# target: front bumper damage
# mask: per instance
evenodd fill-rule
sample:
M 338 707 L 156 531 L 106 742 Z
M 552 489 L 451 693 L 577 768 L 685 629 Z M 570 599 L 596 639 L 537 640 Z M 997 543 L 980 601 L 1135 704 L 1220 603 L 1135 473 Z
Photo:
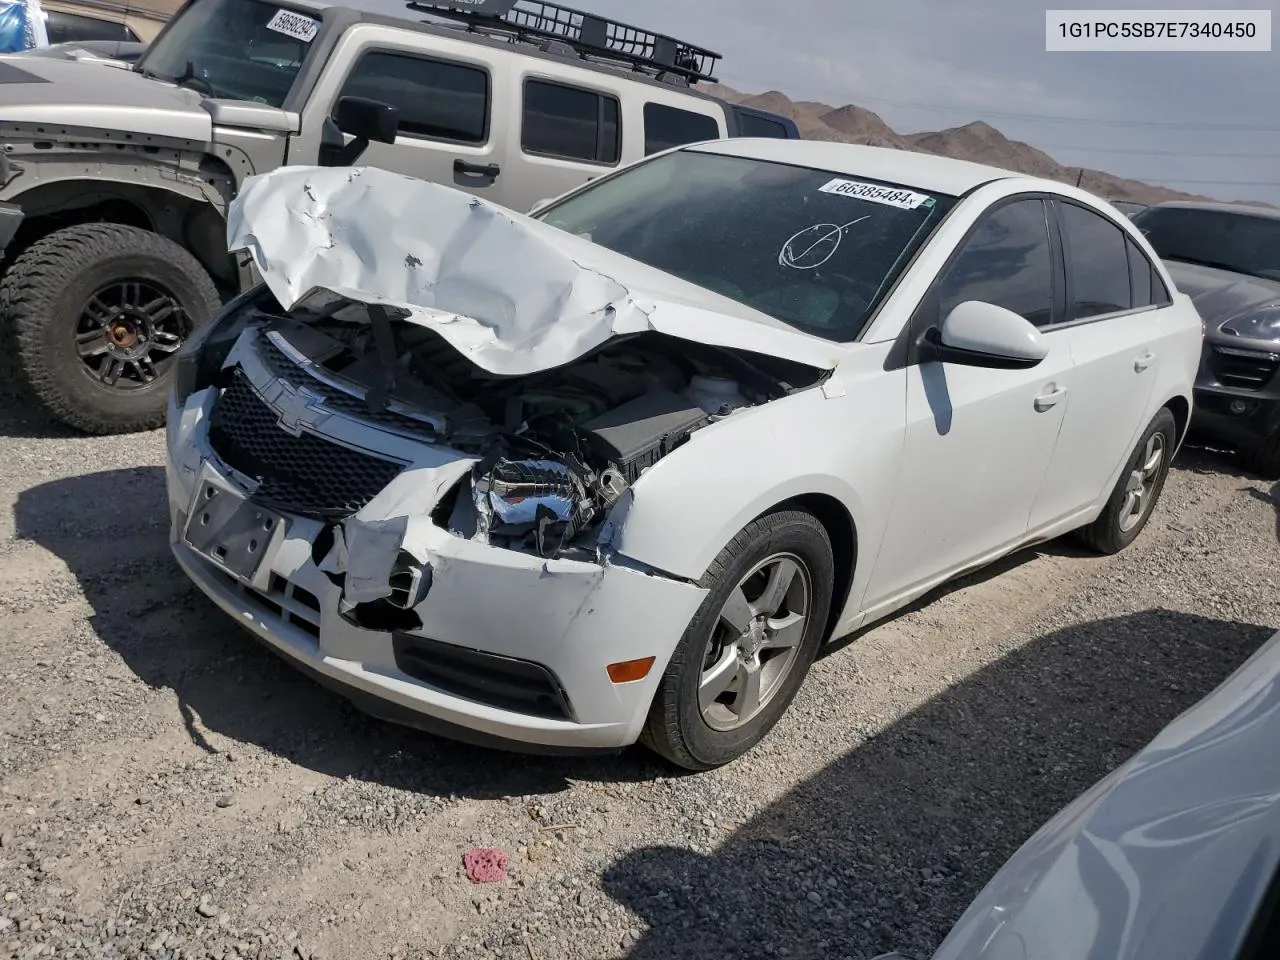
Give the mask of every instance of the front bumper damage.
M 410 466 L 378 496 L 347 521 L 349 587 L 363 575 L 389 569 L 402 549 L 429 571 L 429 586 L 413 610 L 422 624 L 405 629 L 368 629 L 341 613 L 350 600 L 314 554 L 326 524 L 308 517 L 286 516 L 286 529 L 262 545 L 262 560 L 249 578 L 242 580 L 195 551 L 183 535 L 193 499 L 206 484 L 234 490 L 237 484 L 207 442 L 208 422 L 216 390 L 206 390 L 191 396 L 181 410 L 171 403 L 167 476 L 174 556 L 199 588 L 264 644 L 374 715 L 471 741 L 553 752 L 620 748 L 636 741 L 666 663 L 706 591 L 613 558 L 597 563 L 539 557 L 455 536 L 432 521 L 431 511 L 454 481 L 465 475 L 469 462 L 419 442 L 416 450 L 396 449 Z M 605 670 L 608 664 L 653 656 L 656 664 L 644 680 L 614 685 Z M 357 425 L 335 415 L 324 425 L 336 438 Z M 382 438 L 389 447 L 412 442 L 388 435 Z M 368 444 L 369 426 L 359 430 Z

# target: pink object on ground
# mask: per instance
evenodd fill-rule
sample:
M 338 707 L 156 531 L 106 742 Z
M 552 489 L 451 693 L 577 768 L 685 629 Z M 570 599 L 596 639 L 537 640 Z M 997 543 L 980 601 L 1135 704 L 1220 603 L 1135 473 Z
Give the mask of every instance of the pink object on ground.
M 470 881 L 476 884 L 501 882 L 506 880 L 508 859 L 506 853 L 500 849 L 486 848 L 476 848 L 465 852 L 463 859 L 467 875 Z

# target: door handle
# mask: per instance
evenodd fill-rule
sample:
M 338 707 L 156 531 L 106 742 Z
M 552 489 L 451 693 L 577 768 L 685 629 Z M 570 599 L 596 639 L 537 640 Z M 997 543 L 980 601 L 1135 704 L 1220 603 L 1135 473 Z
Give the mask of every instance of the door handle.
M 1140 373 L 1148 369 L 1155 359 L 1155 355 L 1149 351 L 1144 351 L 1136 357 L 1134 363 L 1134 368 L 1135 372 Z
M 494 163 L 484 164 L 473 163 L 459 159 L 455 159 L 453 167 L 455 173 L 473 176 L 481 176 L 489 178 L 497 178 L 500 173 L 500 166 Z
M 1055 406 L 1066 397 L 1068 392 L 1066 388 L 1055 388 L 1037 396 L 1034 401 L 1034 407 L 1037 412 L 1046 412 Z

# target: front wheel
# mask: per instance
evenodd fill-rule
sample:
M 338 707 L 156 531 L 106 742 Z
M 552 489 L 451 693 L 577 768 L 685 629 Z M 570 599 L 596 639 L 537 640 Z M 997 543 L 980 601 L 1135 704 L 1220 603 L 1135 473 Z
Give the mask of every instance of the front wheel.
M 752 521 L 719 555 L 700 584 L 710 591 L 689 625 L 662 678 L 641 737 L 643 743 L 677 765 L 692 770 L 709 770 L 738 758 L 762 740 L 787 709 L 801 685 L 822 641 L 833 593 L 834 567 L 831 544 L 823 525 L 812 516 L 800 511 L 782 510 Z
M 1171 412 L 1166 408 L 1162 408 L 1145 431 L 1128 461 L 1103 511 L 1094 522 L 1080 531 L 1080 537 L 1085 543 L 1104 554 L 1118 553 L 1135 540 L 1147 523 L 1163 490 L 1177 442 L 1177 425 Z
M 157 427 L 163 423 L 167 394 L 178 349 L 193 331 L 212 317 L 221 304 L 217 289 L 199 262 L 180 245 L 147 230 L 107 223 L 89 223 L 61 229 L 32 244 L 11 264 L 0 284 L 0 310 L 16 337 L 19 382 L 53 417 L 86 432 L 98 434 L 126 433 Z

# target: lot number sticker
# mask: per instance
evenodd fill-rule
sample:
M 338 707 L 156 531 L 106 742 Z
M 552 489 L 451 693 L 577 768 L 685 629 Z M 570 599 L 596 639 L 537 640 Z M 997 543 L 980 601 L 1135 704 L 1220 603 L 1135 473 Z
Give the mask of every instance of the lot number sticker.
M 926 195 L 906 190 L 892 188 L 870 183 L 843 179 L 833 179 L 818 189 L 822 192 L 829 193 L 896 207 L 903 209 L 915 209 L 926 203 L 932 204 L 932 198 Z
M 308 44 L 316 37 L 320 25 L 318 21 L 291 11 L 279 9 L 267 24 L 267 28 L 286 35 Z

